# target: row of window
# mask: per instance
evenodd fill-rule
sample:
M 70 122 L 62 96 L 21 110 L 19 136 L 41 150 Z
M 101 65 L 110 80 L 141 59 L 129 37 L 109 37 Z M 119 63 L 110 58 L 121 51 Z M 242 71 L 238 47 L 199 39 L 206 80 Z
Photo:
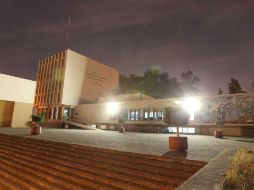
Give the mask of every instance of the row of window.
M 142 120 L 163 120 L 164 114 L 162 109 L 148 108 L 144 109 L 132 109 L 126 110 L 127 116 L 127 120 L 132 121 L 137 120 L 135 121 Z
M 195 133 L 195 128 L 181 127 L 179 129 L 179 133 L 183 133 L 188 134 L 188 133 L 193 134 Z M 168 127 L 168 132 L 172 133 L 176 133 L 177 132 L 177 128 L 175 127 Z

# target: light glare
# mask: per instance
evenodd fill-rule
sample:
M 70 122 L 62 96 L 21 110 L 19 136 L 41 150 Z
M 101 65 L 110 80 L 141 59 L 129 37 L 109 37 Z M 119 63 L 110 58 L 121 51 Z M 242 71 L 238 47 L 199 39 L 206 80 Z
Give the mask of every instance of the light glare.
M 113 114 L 115 114 L 119 112 L 119 103 L 117 102 L 109 102 L 108 104 L 107 102 L 106 108 L 108 113 Z
M 201 105 L 199 100 L 197 98 L 191 97 L 187 97 L 189 98 L 185 98 L 182 105 L 185 110 L 189 112 L 195 112 L 199 110 Z
M 182 101 L 175 101 L 175 104 L 181 105 L 183 109 L 185 109 L 190 115 L 189 121 L 190 120 L 194 120 L 194 118 L 195 112 L 199 110 L 201 106 L 201 104 L 199 100 L 197 98 L 193 97 L 187 97 Z

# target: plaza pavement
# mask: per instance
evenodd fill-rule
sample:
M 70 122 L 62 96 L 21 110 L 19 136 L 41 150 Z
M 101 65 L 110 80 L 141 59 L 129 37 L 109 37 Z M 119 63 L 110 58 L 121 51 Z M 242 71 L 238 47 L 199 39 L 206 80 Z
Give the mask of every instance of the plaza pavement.
M 220 153 L 225 149 L 236 149 L 241 147 L 246 148 L 254 148 L 254 138 L 232 137 L 226 137 L 223 139 L 217 139 L 212 136 L 194 135 L 188 135 L 188 144 L 189 148 L 187 153 L 178 153 L 170 152 L 168 148 L 168 138 L 169 134 L 140 133 L 127 132 L 125 133 L 120 133 L 116 131 L 90 130 L 66 129 L 42 129 L 42 135 L 32 136 L 31 137 L 29 128 L 0 128 L 0 133 L 14 134 L 22 136 L 48 140 L 57 141 L 74 144 L 78 144 L 95 147 L 117 150 L 131 152 L 141 153 L 145 154 L 171 156 L 186 158 L 187 159 L 204 161 L 208 162 L 209 161 Z

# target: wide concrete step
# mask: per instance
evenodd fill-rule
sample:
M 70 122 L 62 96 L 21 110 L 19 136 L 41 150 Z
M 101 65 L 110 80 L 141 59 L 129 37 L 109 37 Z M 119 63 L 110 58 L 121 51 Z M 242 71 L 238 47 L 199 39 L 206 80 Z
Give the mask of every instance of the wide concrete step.
M 197 161 L 193 160 L 182 159 L 178 159 L 171 157 L 164 157 L 149 155 L 132 153 L 130 152 L 116 151 L 108 149 L 97 148 L 93 147 L 83 146 L 72 144 L 60 143 L 62 142 L 54 143 L 53 141 L 49 141 L 38 139 L 34 139 L 34 141 L 30 142 L 29 138 L 18 138 L 19 142 L 22 142 L 29 143 L 32 145 L 41 145 L 41 141 L 44 141 L 43 146 L 43 147 L 52 149 L 53 148 L 60 151 L 62 150 L 66 151 L 67 150 L 71 152 L 73 151 L 73 148 L 75 148 L 75 153 L 85 152 L 87 154 L 95 156 L 106 157 L 110 156 L 111 159 L 124 160 L 128 155 L 128 161 L 140 163 L 144 164 L 144 162 L 145 162 L 151 165 L 158 166 L 159 166 L 161 161 L 162 161 L 166 162 L 165 163 L 164 167 L 170 166 L 168 167 L 171 168 L 173 163 L 175 168 L 184 169 L 181 167 L 183 163 L 184 164 L 190 166 L 185 170 L 189 171 L 199 169 L 199 168 L 204 166 L 204 162 Z M 140 160 L 140 158 L 145 158 L 145 160 Z M 8 135 L 6 138 L 8 139 Z M 114 154 L 111 153 L 113 152 Z
M 80 153 L 80 149 L 75 149 L 75 153 L 71 148 L 71 150 L 65 145 L 61 144 L 63 145 L 56 147 L 55 148 L 53 144 L 47 146 L 45 143 L 43 147 L 41 147 L 34 142 L 30 143 L 28 139 L 24 140 L 29 142 L 18 141 L 21 139 L 16 139 L 16 141 L 20 144 L 25 143 L 29 143 L 31 148 L 32 147 L 36 149 L 42 149 L 48 153 L 46 154 L 51 154 L 57 156 L 61 155 L 62 158 L 67 159 L 71 156 L 72 158 L 74 154 L 79 156 L 76 158 L 85 164 L 87 164 L 84 162 L 91 161 L 96 161 L 102 163 L 106 163 L 108 162 L 113 165 L 125 165 L 126 167 L 139 168 L 144 169 L 151 170 L 151 172 L 156 173 L 158 172 L 162 174 L 168 175 L 172 175 L 176 177 L 181 177 L 182 174 L 184 178 L 189 177 L 192 173 L 197 171 L 200 167 L 194 166 L 188 164 L 186 168 L 182 168 L 182 164 L 179 163 L 169 162 L 164 163 L 162 167 L 158 161 L 159 160 L 153 160 L 153 162 L 149 161 L 149 163 L 147 159 L 139 159 L 134 160 L 128 157 L 121 157 L 115 158 L 115 156 L 120 152 L 118 151 L 117 150 L 115 154 L 110 153 L 106 156 L 102 154 L 96 154 L 96 148 L 94 152 L 85 150 L 85 154 Z M 174 173 L 170 172 L 173 168 L 174 172 Z M 201 162 L 202 166 L 205 164 Z M 63 147 L 64 146 L 64 151 L 63 149 L 62 151 Z M 176 174 L 180 174 L 179 176 Z M 165 160 L 164 158 L 163 161 Z
M 205 165 L 203 162 L 179 160 L 172 158 L 162 158 L 157 156 L 153 156 L 109 150 L 103 149 L 42 140 L 30 138 L 26 138 L 13 135 L 0 134 L 0 189 L 54 189 L 58 190 L 77 189 L 88 189 L 123 190 L 127 189 L 134 190 L 143 190 L 174 189 Z

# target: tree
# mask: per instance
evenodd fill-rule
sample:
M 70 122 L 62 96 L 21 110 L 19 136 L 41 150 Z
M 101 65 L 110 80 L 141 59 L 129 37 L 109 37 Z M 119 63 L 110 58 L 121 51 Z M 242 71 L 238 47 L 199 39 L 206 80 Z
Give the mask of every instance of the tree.
M 142 82 L 143 84 L 143 78 L 140 76 L 134 75 L 136 74 L 132 74 L 128 76 L 122 75 L 119 76 L 119 92 L 120 94 L 129 93 L 143 93 Z
M 152 69 L 154 70 L 149 70 L 144 73 L 143 80 L 143 90 L 144 94 L 146 94 L 154 97 L 158 97 L 157 91 L 161 91 L 162 86 L 160 82 L 160 71 L 157 69 Z
M 164 123 L 168 124 L 169 125 L 175 126 L 177 129 L 177 137 L 179 137 L 179 128 L 180 126 L 184 126 L 188 124 L 190 115 L 182 108 L 176 107 L 168 107 L 164 108 Z
M 182 96 L 185 94 L 190 94 L 192 91 L 191 95 L 199 91 L 197 85 L 199 81 L 199 78 L 193 75 L 192 71 L 188 71 L 182 74 L 180 83 L 176 78 L 170 78 L 168 73 L 164 72 L 163 73 L 158 69 L 150 69 L 140 76 L 133 74 L 128 76 L 120 75 L 119 80 L 119 94 L 130 93 L 141 93 L 157 98 L 164 98 Z
M 229 83 L 228 84 L 229 94 L 243 93 L 244 91 L 243 92 L 240 84 L 237 79 L 231 78 Z
M 182 73 L 181 76 L 180 88 L 182 89 L 178 90 L 184 95 L 188 94 L 188 95 L 200 93 L 200 91 L 198 87 L 198 82 L 199 84 L 200 80 L 197 76 L 194 75 L 192 71 L 188 70 L 190 71 L 184 72 Z
M 222 89 L 220 88 L 219 87 L 217 95 L 222 95 L 223 93 Z

